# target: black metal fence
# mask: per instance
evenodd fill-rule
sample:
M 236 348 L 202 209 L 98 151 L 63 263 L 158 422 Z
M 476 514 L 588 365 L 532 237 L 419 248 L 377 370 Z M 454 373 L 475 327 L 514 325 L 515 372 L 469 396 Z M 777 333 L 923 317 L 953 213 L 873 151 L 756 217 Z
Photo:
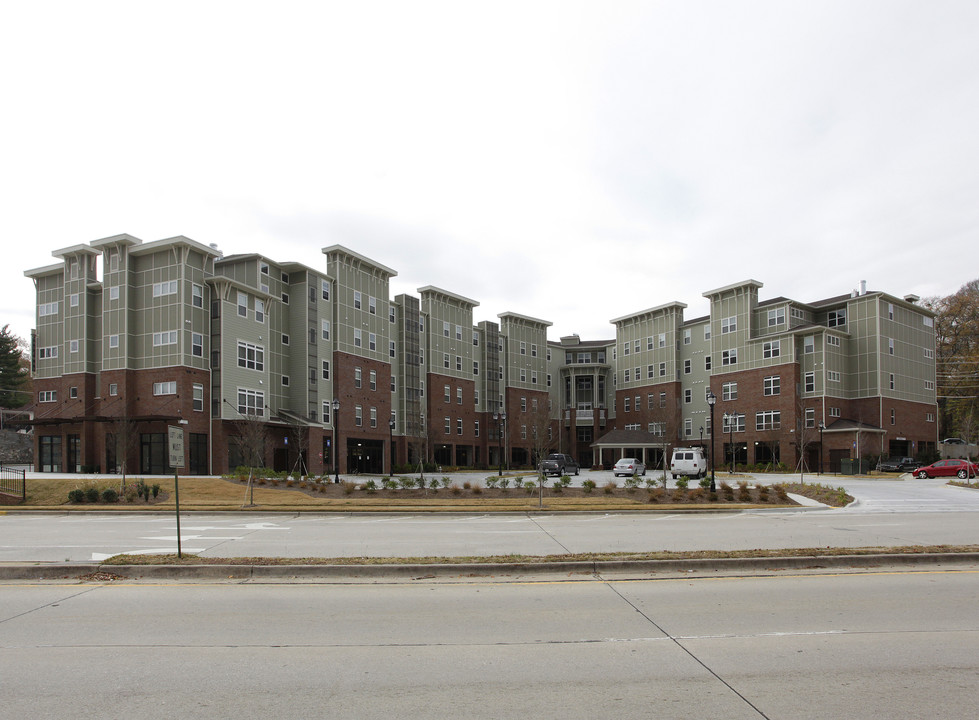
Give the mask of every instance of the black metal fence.
M 17 469 L 7 468 L 0 466 L 0 494 L 6 497 L 2 499 L 9 503 L 22 502 L 26 501 L 26 471 Z

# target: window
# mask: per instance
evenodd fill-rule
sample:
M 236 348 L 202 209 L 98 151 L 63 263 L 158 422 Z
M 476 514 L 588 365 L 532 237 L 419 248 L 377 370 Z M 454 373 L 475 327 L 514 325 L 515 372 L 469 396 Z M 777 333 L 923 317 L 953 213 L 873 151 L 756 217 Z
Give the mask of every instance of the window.
M 376 407 L 371 407 L 369 411 L 370 417 L 370 428 L 377 428 L 377 411 Z
M 396 345 L 394 341 L 389 341 L 389 355 L 392 359 L 396 357 Z
M 59 348 L 56 346 L 50 346 L 48 347 L 43 347 L 39 349 L 39 359 L 46 359 L 57 358 L 59 353 Z
M 728 350 L 722 351 L 722 366 L 725 366 L 737 364 L 737 349 Z
M 446 321 L 443 321 L 443 336 L 447 338 L 450 337 L 450 323 Z
M 359 329 L 354 329 L 354 343 L 355 347 L 362 347 L 362 330 L 358 328 Z
M 119 267 L 119 253 L 114 252 L 110 254 L 110 271 L 118 271 Z
M 118 396 L 118 383 L 109 383 L 109 396 Z
M 930 349 L 924 349 L 923 351 L 925 359 L 934 359 L 934 350 Z
M 520 344 L 520 354 L 522 355 L 526 355 L 527 351 L 527 344 L 525 341 L 521 341 Z
M 709 323 L 704 327 L 704 339 L 705 341 L 710 339 L 711 337 L 711 327 Z
M 192 355 L 198 357 L 203 357 L 203 335 L 199 333 L 192 333 Z
M 79 307 L 79 293 L 75 293 L 70 295 L 70 307 Z
M 204 384 L 193 384 L 192 389 L 192 411 L 203 412 L 204 408 Z
M 889 337 L 888 342 L 888 352 L 891 356 L 895 354 L 895 348 L 894 339 Z
M 731 317 L 726 317 L 721 320 L 721 330 L 722 334 L 726 334 L 737 330 L 737 319 L 736 315 Z
M 666 376 L 666 362 L 660 362 L 658 368 L 659 372 L 659 376 L 662 377 Z
M 459 341 L 463 340 L 462 339 L 462 329 L 461 325 L 456 325 L 455 328 L 455 339 Z
M 663 349 L 666 345 L 666 334 L 661 332 L 658 336 L 658 347 Z
M 119 334 L 114 334 L 109 336 L 109 348 L 119 348 Z
M 521 439 L 527 439 L 527 426 L 524 424 L 525 425 L 521 425 Z
M 290 303 L 290 298 L 288 293 L 283 292 L 281 295 L 281 300 L 284 305 L 289 305 Z
M 522 382 L 526 382 L 526 371 L 523 367 L 520 370 L 520 381 Z
M 50 303 L 45 303 L 38 306 L 39 317 L 43 317 L 58 314 L 59 304 L 58 302 L 54 302 Z
M 804 376 L 804 382 L 805 392 L 810 393 L 815 392 L 815 372 L 806 372 Z
M 780 340 L 778 340 L 763 343 L 763 358 L 775 358 L 780 356 Z
M 479 365 L 478 361 L 473 361 L 473 375 L 478 377 L 479 373 Z
M 629 383 L 631 375 L 630 374 L 631 371 L 628 368 L 624 370 L 624 383 Z
M 925 390 L 933 390 L 935 389 L 935 385 L 934 381 L 931 381 L 927 380 L 925 381 L 924 382 L 924 386 Z
M 738 386 L 737 382 L 727 382 L 722 384 L 722 400 L 725 401 L 736 400 L 738 397 Z
M 537 357 L 538 352 L 538 348 L 536 344 L 531 344 L 531 356 L 533 357 Z
M 270 271 L 268 263 L 262 262 L 260 262 L 260 272 L 263 274 L 268 275 Z
M 329 424 L 331 421 L 331 402 L 327 400 L 322 402 L 322 422 L 325 424 Z
M 896 410 L 892 408 L 890 411 L 890 424 L 895 426 L 896 422 Z
M 932 424 L 935 420 L 935 415 L 932 413 L 926 413 L 926 422 L 932 422 Z
M 770 376 L 764 378 L 763 385 L 763 394 L 766 396 L 774 396 L 780 394 L 780 376 Z
M 290 339 L 289 335 L 285 334 L 282 334 L 281 339 L 282 344 L 288 346 L 290 343 Z
M 692 403 L 692 389 L 684 389 L 684 404 L 688 404 Z
M 930 317 L 924 317 L 922 318 L 924 326 L 929 327 L 933 327 L 934 325 L 934 319 Z
M 71 339 L 69 345 L 70 353 L 77 353 L 79 350 L 79 341 L 76 339 Z
M 444 434 L 449 435 L 451 432 L 451 418 L 445 416 L 444 421 Z
M 238 341 L 238 367 L 260 371 L 264 371 L 264 347 L 242 341 Z
M 479 345 L 479 337 L 478 332 L 474 330 L 472 334 L 473 343 L 474 347 Z M 478 427 L 478 423 L 477 421 L 477 425 Z
M 286 272 L 282 272 L 280 276 L 282 282 L 288 284 L 290 280 L 289 281 L 289 276 Z
M 69 389 L 69 398 L 73 399 L 77 399 L 78 395 L 78 390 L 77 386 L 71 386 Z
M 887 308 L 888 306 L 888 319 L 893 321 L 894 317 L 894 307 L 893 303 L 888 303 Z
M 480 437 L 480 430 L 479 421 L 477 420 L 474 424 L 474 437 Z
M 826 376 L 828 381 L 833 382 L 840 382 L 841 377 L 840 372 L 836 371 L 827 371 Z
M 119 298 L 119 286 L 113 286 L 109 288 L 109 297 L 110 301 L 117 301 Z
M 815 428 L 815 408 L 805 408 L 805 428 Z
M 780 417 L 780 411 L 765 411 L 756 413 L 756 431 L 771 430 L 777 430 L 781 428 Z
M 196 284 L 192 284 L 192 306 L 199 308 L 203 308 L 203 286 Z M 116 297 L 118 297 L 118 293 L 116 293 Z
M 376 316 L 376 306 L 377 308 L 376 298 L 372 296 L 369 296 L 368 301 L 369 313 Z
M 785 312 L 784 308 L 778 308 L 767 311 L 768 327 L 773 327 L 785 324 Z
M 246 317 L 247 315 L 247 296 L 244 292 L 238 291 L 237 294 L 237 313 L 239 316 Z
M 462 371 L 462 360 L 461 356 L 456 356 L 455 358 L 456 362 L 455 363 L 455 367 L 457 371 Z
M 444 402 L 447 404 L 451 402 L 451 387 L 448 385 L 444 385 L 444 396 L 443 394 Z
M 836 407 L 830 407 L 829 410 L 829 415 L 832 417 L 841 417 L 841 412 L 840 408 Z
M 627 412 L 626 413 L 630 412 L 630 402 L 631 402 L 629 397 L 625 397 L 624 399 L 623 406 L 623 412 Z
M 153 346 L 156 347 L 168 345 L 173 345 L 177 343 L 177 331 L 169 331 L 165 332 L 153 333 Z
M 709 353 L 705 355 L 705 370 L 709 372 L 712 368 L 712 357 Z
M 660 392 L 659 395 L 659 407 L 661 408 L 665 408 L 666 406 L 666 393 L 664 392 Z
M 846 324 L 846 309 L 840 309 L 842 310 L 829 311 L 827 318 L 827 323 L 828 327 L 834 327 L 841 326 Z
M 354 414 L 355 426 L 360 427 L 363 425 L 363 409 L 361 405 L 355 405 L 355 410 Z
M 42 391 L 38 393 L 39 403 L 49 403 L 57 401 L 57 391 Z
M 531 374 L 531 383 L 534 384 L 538 384 L 538 375 L 537 371 L 532 371 Z
M 810 354 L 814 353 L 814 336 L 806 336 L 803 340 L 803 354 Z
M 323 340 L 330 340 L 331 325 L 329 320 L 321 320 L 321 336 Z
M 683 345 L 687 345 L 691 344 L 692 340 L 691 331 L 690 329 L 684 329 L 683 334 Z
M 648 430 L 652 435 L 661 437 L 665 435 L 665 422 L 653 422 L 648 424 Z
M 654 365 L 648 365 L 647 368 L 647 378 L 651 378 L 655 377 L 655 374 Z
M 636 339 L 633 344 L 633 352 L 637 355 L 640 351 L 640 340 Z
M 265 301 L 257 298 L 255 300 L 255 318 L 256 322 L 260 323 L 264 323 L 265 317 Z
M 177 391 L 176 386 L 177 386 L 176 381 L 167 381 L 163 382 L 157 382 L 153 384 L 153 396 L 170 395 L 175 395 Z
M 281 385 L 284 387 L 288 387 L 290 384 L 290 380 L 289 376 L 285 375 L 281 375 Z
M 375 333 L 369 333 L 369 351 L 376 351 L 377 345 L 377 337 Z
M 362 309 L 362 295 L 361 291 L 354 291 L 354 309 Z
M 321 295 L 322 299 L 327 301 L 330 300 L 330 282 L 325 280 L 321 280 Z
M 457 404 L 462 405 L 463 403 L 463 391 L 461 387 L 457 387 L 456 390 Z
M 330 361 L 326 360 L 322 360 L 322 379 L 326 380 L 330 380 Z
M 526 397 L 521 397 L 520 405 L 521 407 L 521 412 L 526 412 L 527 408 L 527 404 Z
M 828 335 L 827 338 L 827 344 L 831 346 L 840 347 L 841 343 L 839 337 Z
M 389 322 L 394 324 L 395 320 L 395 308 L 393 304 L 389 304 Z
M 354 387 L 358 389 L 362 387 L 362 368 L 358 367 L 354 367 Z
M 371 391 L 376 391 L 377 387 L 377 374 L 375 370 L 369 370 L 369 387 Z
M 690 374 L 691 372 L 691 361 L 690 359 L 686 359 L 685 361 L 684 359 L 684 374 Z
M 684 420 L 684 433 L 686 437 L 692 436 L 692 419 L 688 418 Z
M 722 432 L 745 432 L 745 414 L 729 414 L 725 413 L 722 419 Z
M 889 376 L 889 389 L 894 391 L 895 387 L 895 377 L 894 373 L 890 373 Z
M 177 292 L 177 280 L 173 280 L 153 284 L 153 297 L 161 297 L 176 294 Z
M 447 370 L 450 366 L 450 358 L 448 354 L 444 352 L 443 357 L 443 367 Z

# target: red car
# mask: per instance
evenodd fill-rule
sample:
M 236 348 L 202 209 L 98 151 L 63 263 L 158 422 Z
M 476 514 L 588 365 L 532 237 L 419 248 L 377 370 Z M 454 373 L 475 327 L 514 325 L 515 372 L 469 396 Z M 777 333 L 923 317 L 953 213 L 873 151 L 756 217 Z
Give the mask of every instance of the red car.
M 914 471 L 915 476 L 921 479 L 939 477 L 946 477 L 955 476 L 962 479 L 979 477 L 979 467 L 974 463 L 960 459 L 948 459 L 937 461 L 930 465 L 919 468 Z

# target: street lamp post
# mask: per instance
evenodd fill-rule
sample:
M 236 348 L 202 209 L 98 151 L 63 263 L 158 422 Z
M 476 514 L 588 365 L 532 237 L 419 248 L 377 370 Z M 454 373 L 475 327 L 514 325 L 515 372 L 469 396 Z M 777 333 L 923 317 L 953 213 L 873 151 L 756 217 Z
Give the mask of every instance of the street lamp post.
M 710 417 L 711 421 L 710 425 L 711 445 L 710 453 L 711 475 L 710 492 L 716 492 L 715 476 L 714 445 L 714 408 L 717 400 L 716 396 L 712 391 L 708 389 L 706 397 L 710 410 Z
M 395 426 L 395 418 L 393 414 L 389 421 L 389 475 L 393 475 L 393 462 L 394 456 L 393 433 Z
M 704 428 L 702 425 L 699 429 L 700 435 L 700 446 L 703 447 L 703 440 Z
M 339 417 L 340 401 L 335 398 L 332 403 L 334 431 L 334 456 L 335 478 L 335 484 L 339 484 L 339 470 L 340 454 L 339 431 Z
M 505 426 L 506 415 L 504 411 L 500 413 L 493 413 L 493 419 L 497 422 L 498 428 L 498 449 L 499 469 L 498 473 L 501 478 L 502 476 L 503 462 L 503 447 L 502 443 L 503 437 L 503 430 Z
M 825 424 L 821 420 L 818 426 L 820 436 L 819 451 L 819 475 L 823 474 L 823 432 L 825 428 Z

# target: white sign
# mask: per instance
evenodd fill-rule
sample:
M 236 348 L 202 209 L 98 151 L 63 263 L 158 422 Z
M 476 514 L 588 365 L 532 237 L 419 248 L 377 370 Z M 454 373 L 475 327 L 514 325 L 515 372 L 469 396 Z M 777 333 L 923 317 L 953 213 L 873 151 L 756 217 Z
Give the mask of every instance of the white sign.
M 183 427 L 168 427 L 169 443 L 169 466 L 172 468 L 183 468 L 185 463 L 184 454 L 184 438 Z

